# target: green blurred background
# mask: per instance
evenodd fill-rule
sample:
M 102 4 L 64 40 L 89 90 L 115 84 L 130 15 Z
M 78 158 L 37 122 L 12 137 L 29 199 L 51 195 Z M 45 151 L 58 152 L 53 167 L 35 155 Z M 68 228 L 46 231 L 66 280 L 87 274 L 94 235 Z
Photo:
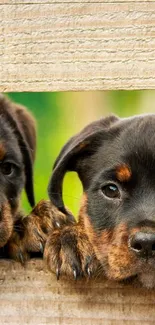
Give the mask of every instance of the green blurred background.
M 67 140 L 74 134 L 82 129 L 87 124 L 94 120 L 112 113 L 116 114 L 122 117 L 131 115 L 151 112 L 155 112 L 154 105 L 155 91 L 150 91 L 121 91 L 89 92 L 72 92 L 50 93 L 11 93 L 7 94 L 11 99 L 26 106 L 33 114 L 37 121 L 37 132 L 38 136 L 37 147 L 37 154 L 35 164 L 34 177 L 36 202 L 42 199 L 48 198 L 47 191 L 47 187 L 51 173 L 53 164 L 60 150 Z M 77 215 L 80 203 L 80 199 L 82 192 L 82 188 L 77 176 L 75 173 L 68 173 L 65 178 L 63 195 L 65 203 L 75 215 Z M 23 193 L 22 205 L 26 213 L 29 213 L 30 209 L 25 194 Z

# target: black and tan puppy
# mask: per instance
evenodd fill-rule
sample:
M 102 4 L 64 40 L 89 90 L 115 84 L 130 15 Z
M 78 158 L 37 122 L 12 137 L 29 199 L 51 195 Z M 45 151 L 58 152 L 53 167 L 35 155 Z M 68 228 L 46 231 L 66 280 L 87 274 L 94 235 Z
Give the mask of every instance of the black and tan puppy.
M 62 185 L 64 176 L 67 171 L 76 171 L 83 185 L 84 194 L 79 214 L 79 221 L 75 224 L 71 219 L 66 226 L 51 232 L 48 238 L 45 249 L 45 257 L 50 269 L 56 271 L 58 278 L 61 273 L 74 274 L 75 278 L 81 275 L 105 274 L 109 279 L 118 280 L 129 278 L 136 275 L 144 286 L 151 287 L 155 286 L 155 115 L 146 115 L 122 119 L 112 116 L 95 122 L 89 125 L 78 134 L 70 139 L 60 153 L 55 163 L 53 172 L 49 187 L 49 195 L 51 200 L 61 213 L 68 216 L 67 221 L 71 217 L 64 205 L 62 197 Z M 59 226 L 59 216 L 57 222 Z
M 36 141 L 35 121 L 29 112 L 25 108 L 10 101 L 7 98 L 0 94 L 0 248 L 4 247 L 12 235 L 14 226 L 17 223 L 21 216 L 19 209 L 20 197 L 22 189 L 25 188 L 30 205 L 33 207 L 35 203 L 34 199 L 33 182 L 33 162 L 35 157 Z

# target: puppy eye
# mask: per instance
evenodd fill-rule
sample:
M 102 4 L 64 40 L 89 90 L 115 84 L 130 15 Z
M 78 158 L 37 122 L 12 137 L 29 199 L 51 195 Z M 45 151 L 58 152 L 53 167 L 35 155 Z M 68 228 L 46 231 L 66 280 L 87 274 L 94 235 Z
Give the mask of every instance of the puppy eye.
M 1 166 L 1 170 L 3 174 L 7 176 L 11 176 L 12 172 L 13 174 L 14 169 L 14 165 L 12 163 L 6 162 L 4 163 L 2 163 Z
M 102 191 L 104 195 L 108 197 L 113 199 L 114 198 L 120 198 L 120 192 L 118 188 L 115 184 L 109 184 L 107 185 L 103 187 L 102 186 Z

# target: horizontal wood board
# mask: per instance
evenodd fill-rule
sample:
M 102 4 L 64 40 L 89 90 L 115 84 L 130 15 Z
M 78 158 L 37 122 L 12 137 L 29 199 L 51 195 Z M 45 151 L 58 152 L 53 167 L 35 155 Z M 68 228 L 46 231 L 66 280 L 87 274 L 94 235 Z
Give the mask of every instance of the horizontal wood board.
M 62 91 L 85 90 L 130 89 L 155 89 L 155 1 L 149 1 L 89 1 L 55 1 L 7 1 L 5 0 L 0 2 L 0 91 Z
M 23 324 L 42 325 L 46 324 L 57 325 L 83 325 L 87 324 L 92 325 L 134 325 L 153 325 L 155 322 L 155 291 L 142 288 L 138 285 L 127 285 L 119 283 L 110 282 L 105 279 L 70 281 L 63 278 L 57 281 L 55 275 L 48 272 L 44 264 L 41 260 L 32 260 L 24 267 L 15 262 L 4 260 L 0 260 L 0 324 L 19 325 Z

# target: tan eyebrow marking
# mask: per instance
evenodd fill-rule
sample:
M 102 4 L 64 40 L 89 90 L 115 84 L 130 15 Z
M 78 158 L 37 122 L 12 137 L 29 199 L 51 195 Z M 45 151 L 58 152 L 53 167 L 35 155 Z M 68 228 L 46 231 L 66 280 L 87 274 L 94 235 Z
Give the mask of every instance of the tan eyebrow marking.
M 89 143 L 89 141 L 84 141 L 80 143 L 78 147 L 80 149 L 82 149 L 86 147 Z
M 6 153 L 6 148 L 5 148 L 3 143 L 0 143 L 0 160 L 3 160 Z
M 131 177 L 132 173 L 130 167 L 128 165 L 124 164 L 119 166 L 116 168 L 116 176 L 118 180 L 122 182 L 129 181 Z

